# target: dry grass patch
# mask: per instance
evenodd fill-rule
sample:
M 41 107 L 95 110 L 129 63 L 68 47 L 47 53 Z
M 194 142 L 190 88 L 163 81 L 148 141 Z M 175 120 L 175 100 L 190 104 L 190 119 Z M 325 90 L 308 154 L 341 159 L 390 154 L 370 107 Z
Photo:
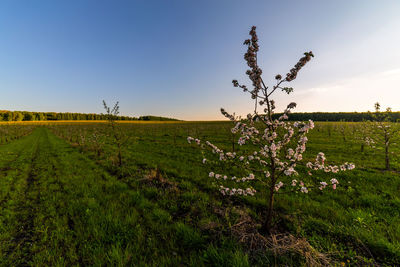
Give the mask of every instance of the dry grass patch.
M 319 252 L 311 246 L 305 238 L 298 238 L 288 233 L 273 233 L 268 236 L 261 235 L 258 230 L 259 226 L 246 211 L 239 210 L 240 216 L 239 222 L 231 227 L 231 234 L 250 251 L 255 252 L 261 252 L 267 250 L 271 251 L 275 257 L 292 254 L 296 254 L 303 258 L 306 262 L 307 266 L 331 266 L 337 264 L 325 254 Z

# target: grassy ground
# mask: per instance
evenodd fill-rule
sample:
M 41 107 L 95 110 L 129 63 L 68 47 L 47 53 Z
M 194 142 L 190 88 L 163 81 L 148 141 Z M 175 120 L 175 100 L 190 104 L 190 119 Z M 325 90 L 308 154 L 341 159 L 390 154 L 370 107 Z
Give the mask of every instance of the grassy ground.
M 247 258 L 231 240 L 220 240 L 226 244 L 221 248 L 207 245 L 205 236 L 182 220 L 174 220 L 170 213 L 158 205 L 157 201 L 153 201 L 137 190 L 111 176 L 100 167 L 66 143 L 52 134 L 45 128 L 38 128 L 32 135 L 2 147 L 0 151 L 2 158 L 1 188 L 0 237 L 0 264 L 4 266 L 27 265 L 104 265 L 138 265 L 176 265 L 180 263 L 195 264 L 208 261 L 209 257 L 216 255 L 218 260 L 230 262 L 234 265 L 247 262 Z
M 225 148 L 232 148 L 232 137 L 229 133 L 230 124 L 217 122 L 199 123 L 180 123 L 124 125 L 124 132 L 130 137 L 123 150 L 123 168 L 118 170 L 115 165 L 115 148 L 100 124 L 51 126 L 51 131 L 44 127 L 37 127 L 32 134 L 0 147 L 0 265 L 8 266 L 19 265 L 214 265 L 222 266 L 277 265 L 304 265 L 310 262 L 305 254 L 295 249 L 274 253 L 269 250 L 255 249 L 247 242 L 238 242 L 243 233 L 249 233 L 249 229 L 238 227 L 245 224 L 254 228 L 262 221 L 265 208 L 265 191 L 257 187 L 260 192 L 256 197 L 242 198 L 224 198 L 216 191 L 207 175 L 210 170 L 201 163 L 202 156 L 199 150 L 187 144 L 185 137 L 189 135 L 212 141 Z M 342 186 L 333 192 L 292 195 L 279 195 L 277 202 L 276 231 L 293 235 L 305 246 L 303 252 L 320 252 L 334 264 L 361 265 L 367 262 L 394 265 L 400 264 L 400 177 L 397 171 L 383 172 L 384 160 L 381 151 L 367 148 L 362 154 L 359 145 L 352 138 L 354 124 L 347 124 L 345 139 L 334 123 L 328 124 L 319 123 L 309 136 L 310 141 L 305 158 L 311 158 L 322 149 L 333 164 L 348 161 L 356 162 L 356 170 L 342 174 L 339 180 Z M 393 169 L 400 170 L 399 151 L 395 149 L 392 164 Z M 93 142 L 93 134 L 100 135 L 100 140 Z M 66 139 L 68 143 L 56 136 L 52 132 Z

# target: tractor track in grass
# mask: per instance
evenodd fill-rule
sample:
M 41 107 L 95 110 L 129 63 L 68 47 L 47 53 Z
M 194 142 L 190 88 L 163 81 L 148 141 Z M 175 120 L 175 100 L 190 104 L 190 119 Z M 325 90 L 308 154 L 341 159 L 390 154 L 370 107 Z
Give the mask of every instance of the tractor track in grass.
M 10 157 L 13 156 L 10 160 L 7 156 L 7 153 L 4 157 L 2 154 L 3 161 L 1 162 L 0 171 L 0 179 L 5 179 L 10 176 L 12 172 L 18 171 L 19 167 L 19 164 L 23 155 L 26 150 L 26 146 L 20 144 L 24 144 L 27 142 L 26 137 L 26 135 L 22 136 L 22 137 L 15 140 L 14 143 L 19 143 L 20 147 L 13 152 L 8 154 Z M 10 189 L 5 196 L 0 194 L 0 208 L 6 203 L 10 200 L 10 192 L 14 191 L 15 189 L 15 185 L 16 179 L 11 179 L 10 182 Z M 7 143 L 0 146 L 0 149 L 6 146 L 11 143 Z M 23 158 L 22 161 L 24 161 Z
M 18 169 L 14 166 L 16 162 L 21 159 L 22 154 L 23 155 L 24 148 L 23 146 L 20 150 L 16 151 L 16 156 L 12 159 L 4 162 L 3 166 L 0 167 L 0 178 L 5 177 L 12 171 Z
M 39 142 L 41 137 L 38 137 L 33 144 L 34 149 L 30 159 L 28 172 L 26 175 L 26 185 L 22 197 L 14 209 L 17 228 L 13 238 L 11 241 L 11 245 L 9 249 L 8 254 L 14 253 L 17 249 L 24 256 L 19 259 L 18 265 L 25 266 L 30 264 L 32 255 L 31 251 L 31 247 L 34 241 L 34 235 L 33 231 L 34 227 L 34 222 L 38 207 L 40 203 L 40 189 L 36 185 L 37 180 L 36 163 L 40 150 Z
M 63 265 L 84 265 L 94 263 L 81 252 L 87 247 L 86 240 L 81 240 L 82 231 L 91 232 L 85 228 L 85 218 L 91 214 L 86 206 L 87 200 L 98 202 L 97 198 L 100 194 L 96 191 L 91 191 L 93 185 L 97 183 L 97 178 L 101 178 L 104 171 L 91 160 L 77 151 L 63 140 L 55 136 L 46 128 L 38 128 L 31 135 L 0 148 L 0 152 L 11 157 L 2 162 L 2 166 L 10 166 L 4 169 L 0 177 L 0 185 L 4 188 L 0 193 L 0 266 L 21 266 L 52 265 L 56 263 Z
M 0 202 L 0 208 L 12 215 L 12 219 L 2 218 L 0 213 L 0 222 L 6 223 L 9 233 L 9 238 L 0 240 L 3 244 L 2 249 L 0 246 L 0 266 L 26 266 L 31 265 L 34 261 L 33 257 L 37 251 L 32 251 L 32 247 L 40 241 L 43 237 L 40 231 L 40 224 L 47 223 L 51 224 L 52 216 L 45 211 L 41 198 L 46 199 L 56 191 L 66 194 L 63 183 L 59 179 L 61 170 L 56 166 L 59 160 L 56 148 L 50 141 L 48 131 L 44 129 L 39 129 L 36 133 L 24 140 L 18 141 L 8 147 L 11 152 L 15 151 L 18 155 L 10 161 L 6 161 L 6 164 L 15 165 L 8 168 L 9 172 L 2 176 L 0 179 L 6 179 L 2 182 L 8 186 L 9 190 Z M 60 204 L 59 202 L 54 202 L 50 204 L 58 209 Z M 37 219 L 38 213 L 42 218 Z

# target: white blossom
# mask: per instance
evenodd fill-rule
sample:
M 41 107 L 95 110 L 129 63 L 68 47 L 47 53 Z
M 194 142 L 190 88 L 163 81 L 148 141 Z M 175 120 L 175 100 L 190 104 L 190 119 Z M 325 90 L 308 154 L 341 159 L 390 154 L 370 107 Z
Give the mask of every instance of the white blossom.
M 300 191 L 303 193 L 308 193 L 308 189 L 305 187 L 301 187 Z

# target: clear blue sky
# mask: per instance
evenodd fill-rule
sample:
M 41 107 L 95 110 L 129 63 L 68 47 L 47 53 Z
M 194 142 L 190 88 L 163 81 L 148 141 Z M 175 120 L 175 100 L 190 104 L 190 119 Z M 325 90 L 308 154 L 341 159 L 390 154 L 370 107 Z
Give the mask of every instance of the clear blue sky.
M 316 57 L 300 73 L 292 84 L 296 91 L 288 97 L 280 92 L 276 98 L 279 109 L 291 101 L 299 102 L 297 111 L 361 111 L 372 110 L 375 102 L 380 101 L 383 107 L 391 106 L 395 111 L 400 109 L 400 1 L 343 1 L 233 1 L 190 1 L 150 1 L 78 0 L 58 1 L 2 0 L 0 6 L 0 109 L 15 110 L 102 113 L 102 99 L 111 103 L 119 99 L 122 114 L 135 116 L 152 114 L 194 120 L 223 118 L 219 111 L 220 106 L 243 115 L 251 110 L 251 100 L 231 84 L 232 78 L 249 84 L 244 73 L 247 69 L 243 57 L 245 48 L 242 43 L 252 25 L 257 25 L 261 49 L 259 56 L 265 80 L 272 81 L 275 73 L 285 74 L 306 51 L 312 50 Z

